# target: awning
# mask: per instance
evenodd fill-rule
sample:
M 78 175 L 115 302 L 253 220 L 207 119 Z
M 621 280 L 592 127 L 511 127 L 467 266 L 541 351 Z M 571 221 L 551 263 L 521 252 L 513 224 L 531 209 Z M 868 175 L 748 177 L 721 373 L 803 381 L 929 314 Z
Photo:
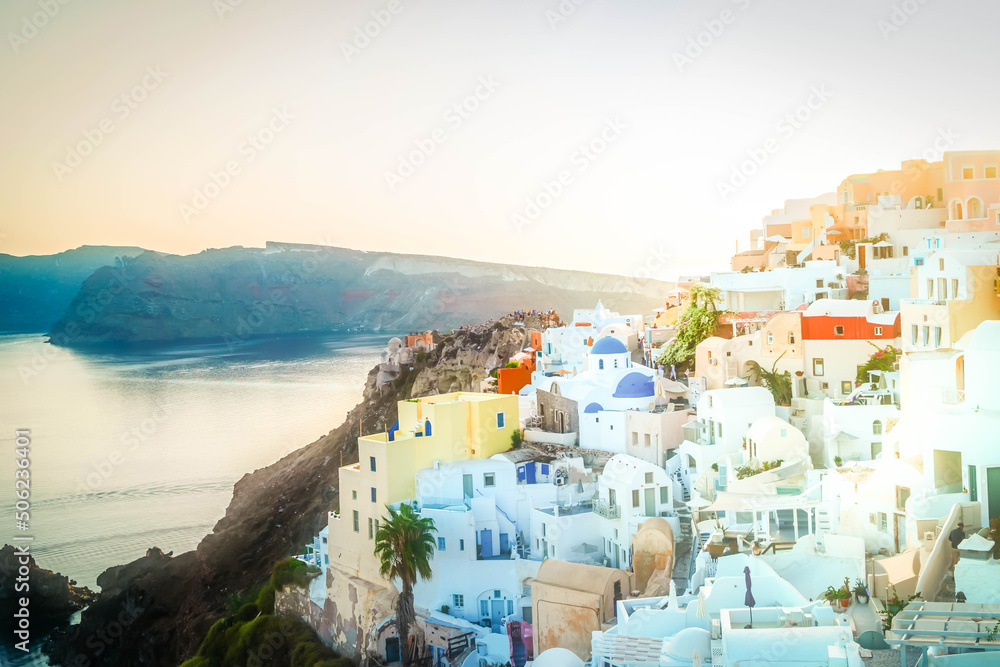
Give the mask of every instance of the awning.
M 842 441 L 851 441 L 858 440 L 858 438 L 854 436 L 843 431 L 840 431 L 830 438 L 833 440 Z

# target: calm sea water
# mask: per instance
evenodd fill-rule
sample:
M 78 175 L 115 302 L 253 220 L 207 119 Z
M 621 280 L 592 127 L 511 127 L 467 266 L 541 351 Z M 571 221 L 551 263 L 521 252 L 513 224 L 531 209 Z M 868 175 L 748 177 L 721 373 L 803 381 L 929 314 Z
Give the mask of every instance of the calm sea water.
M 248 472 L 269 465 L 291 451 L 309 443 L 340 424 L 349 410 L 360 401 L 367 372 L 376 364 L 387 334 L 321 336 L 247 342 L 233 349 L 221 344 L 119 352 L 80 352 L 51 347 L 38 335 L 0 335 L 0 481 L 0 507 L 13 508 L 14 429 L 31 430 L 31 523 L 32 551 L 42 567 L 60 572 L 96 590 L 96 577 L 106 568 L 141 557 L 152 545 L 177 554 L 193 548 L 223 515 L 231 497 L 233 484 Z M 0 638 L 0 664 L 46 664 L 3 652 L 9 638 Z M 0 545 L 15 535 L 11 512 L 0 512 Z

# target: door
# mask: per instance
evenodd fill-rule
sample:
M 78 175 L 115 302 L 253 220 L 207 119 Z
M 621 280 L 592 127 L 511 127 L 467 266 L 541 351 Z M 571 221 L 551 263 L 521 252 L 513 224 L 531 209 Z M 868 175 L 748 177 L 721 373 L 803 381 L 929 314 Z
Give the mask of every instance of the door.
M 500 537 L 500 554 L 506 554 L 510 553 L 509 540 L 509 535 L 501 532 Z
M 527 464 L 525 469 L 526 481 L 527 484 L 535 484 L 536 480 L 534 462 Z
M 491 629 L 493 633 L 500 633 L 502 629 L 502 622 L 504 606 L 504 600 L 494 599 L 490 601 L 491 607 Z
M 978 502 L 978 482 L 976 465 L 968 465 L 968 472 L 969 486 L 970 502 Z
M 895 520 L 895 542 L 896 552 L 899 553 L 906 548 L 906 533 L 905 535 L 906 518 L 904 514 L 894 514 Z
M 400 651 L 400 641 L 398 637 L 391 637 L 386 639 L 386 657 L 387 663 L 399 662 L 401 660 Z
M 987 469 L 987 493 L 989 518 L 992 519 L 1000 517 L 1000 467 L 992 467 Z
M 463 474 L 463 493 L 465 498 L 471 498 L 473 495 L 473 479 L 471 474 Z
M 859 263 L 859 269 L 866 269 L 866 246 L 859 246 L 856 248 L 857 252 L 857 256 Z
M 485 529 L 480 532 L 481 538 L 481 556 L 484 558 L 488 558 L 493 556 L 492 546 L 492 530 Z
M 644 488 L 645 504 L 645 516 L 649 517 L 653 517 L 657 516 L 656 511 L 655 493 L 657 489 L 653 488 Z

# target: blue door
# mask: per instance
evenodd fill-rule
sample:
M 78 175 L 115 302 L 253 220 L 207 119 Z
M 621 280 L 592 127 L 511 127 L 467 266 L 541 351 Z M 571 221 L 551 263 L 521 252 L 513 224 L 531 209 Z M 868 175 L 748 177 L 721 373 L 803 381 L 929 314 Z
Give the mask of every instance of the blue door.
M 386 657 L 387 663 L 400 662 L 400 641 L 398 637 L 391 637 L 386 639 Z
M 481 530 L 481 556 L 484 558 L 488 558 L 493 556 L 492 545 L 492 531 L 487 529 Z
M 509 534 L 501 533 L 499 538 L 500 544 L 500 554 L 506 554 L 510 553 L 509 542 Z
M 493 599 L 491 602 L 491 629 L 492 633 L 501 633 L 502 629 L 502 623 L 504 604 L 504 600 Z
M 530 463 L 525 466 L 526 478 L 526 484 L 535 484 L 535 470 L 534 463 Z
M 519 482 L 524 482 L 526 478 L 526 474 L 525 470 L 526 466 L 522 465 L 517 467 L 517 477 Z

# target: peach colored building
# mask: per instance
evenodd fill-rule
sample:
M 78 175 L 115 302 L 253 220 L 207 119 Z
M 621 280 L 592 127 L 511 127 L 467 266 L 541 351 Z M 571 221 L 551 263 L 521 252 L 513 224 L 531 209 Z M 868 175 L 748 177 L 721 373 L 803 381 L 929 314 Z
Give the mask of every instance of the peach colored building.
M 957 151 L 945 153 L 943 195 L 948 211 L 947 232 L 1000 231 L 1000 151 Z
M 838 205 L 832 214 L 836 222 L 833 229 L 839 233 L 834 242 L 867 237 L 867 210 L 877 204 L 880 196 L 899 195 L 905 207 L 915 200 L 917 208 L 924 208 L 930 205 L 941 206 L 946 197 L 944 190 L 944 163 L 919 160 L 903 161 L 899 170 L 880 170 L 873 173 L 852 175 L 842 181 L 837 191 Z
M 410 334 L 405 336 L 404 342 L 404 346 L 412 349 L 416 352 L 432 350 L 434 346 L 432 330 L 419 334 Z

